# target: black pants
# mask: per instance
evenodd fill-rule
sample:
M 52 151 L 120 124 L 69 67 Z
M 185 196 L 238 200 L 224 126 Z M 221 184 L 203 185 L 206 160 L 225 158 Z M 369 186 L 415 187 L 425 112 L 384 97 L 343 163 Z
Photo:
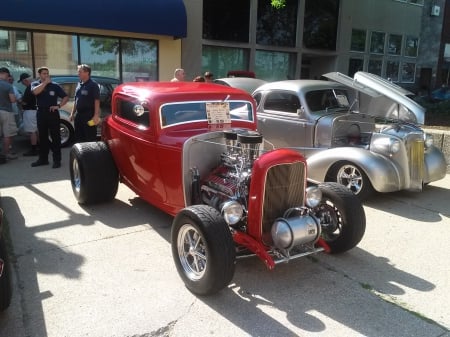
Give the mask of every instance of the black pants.
M 36 114 L 40 145 L 39 146 L 39 160 L 44 161 L 48 161 L 48 156 L 50 148 L 52 150 L 53 162 L 61 162 L 61 146 L 60 123 L 60 118 L 58 110 L 52 111 L 48 109 L 38 109 Z M 49 134 L 51 138 L 51 142 L 49 139 Z
M 88 125 L 88 121 L 91 120 L 94 114 L 87 112 L 78 112 L 75 117 L 74 123 L 75 129 L 75 142 L 79 143 L 82 142 L 89 142 L 97 140 L 97 125 L 91 126 Z

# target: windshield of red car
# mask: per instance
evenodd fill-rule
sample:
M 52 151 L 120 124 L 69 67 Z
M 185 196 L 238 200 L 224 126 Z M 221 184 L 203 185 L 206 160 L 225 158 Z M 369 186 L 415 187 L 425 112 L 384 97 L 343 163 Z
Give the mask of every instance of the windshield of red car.
M 210 124 L 219 123 L 224 123 L 226 119 L 233 120 L 242 120 L 253 121 L 253 115 L 252 104 L 247 101 L 235 101 L 197 102 L 191 102 L 178 102 L 165 104 L 161 106 L 160 115 L 161 113 L 161 126 L 166 127 L 177 124 L 185 123 L 189 123 L 197 121 L 206 121 Z

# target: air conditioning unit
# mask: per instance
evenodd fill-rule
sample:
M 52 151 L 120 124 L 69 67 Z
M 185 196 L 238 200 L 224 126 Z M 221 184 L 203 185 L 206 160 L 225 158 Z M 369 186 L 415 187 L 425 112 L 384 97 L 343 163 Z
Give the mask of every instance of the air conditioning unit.
M 434 5 L 431 8 L 431 16 L 439 16 L 440 12 L 440 6 Z

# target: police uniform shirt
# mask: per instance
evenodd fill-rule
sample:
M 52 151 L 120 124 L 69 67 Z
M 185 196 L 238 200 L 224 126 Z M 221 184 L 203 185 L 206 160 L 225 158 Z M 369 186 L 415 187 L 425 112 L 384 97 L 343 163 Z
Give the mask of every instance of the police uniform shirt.
M 51 106 L 56 106 L 58 103 L 58 97 L 63 98 L 67 96 L 67 95 L 60 85 L 54 82 L 50 82 L 52 83 L 47 84 L 44 90 L 40 94 L 36 95 L 37 110 L 47 109 Z M 41 84 L 40 80 L 31 83 L 31 91 L 36 87 Z
M 99 87 L 97 83 L 91 79 L 90 79 L 83 83 L 79 82 L 75 91 L 75 99 L 76 109 L 78 113 L 89 113 L 93 114 L 95 111 L 95 100 L 100 98 L 100 91 Z

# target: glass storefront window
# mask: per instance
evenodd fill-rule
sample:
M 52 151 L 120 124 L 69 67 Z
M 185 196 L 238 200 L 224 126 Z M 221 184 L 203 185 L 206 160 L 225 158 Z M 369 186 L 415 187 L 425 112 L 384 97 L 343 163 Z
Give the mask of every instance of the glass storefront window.
M 250 1 L 251 0 L 229 0 L 225 1 L 209 0 L 203 0 L 203 38 L 205 39 L 226 41 L 243 42 L 249 42 Z
M 402 39 L 402 35 L 395 34 L 391 34 L 389 35 L 388 46 L 388 54 L 395 55 L 400 55 L 401 53 Z
M 210 71 L 213 73 L 215 78 L 227 77 L 227 71 L 240 70 L 248 70 L 249 64 L 249 52 L 247 49 L 239 48 L 234 48 L 210 46 L 204 45 L 202 52 L 202 63 L 203 71 Z
M 303 43 L 305 47 L 314 49 L 329 50 L 336 50 L 337 29 L 339 14 L 339 0 L 324 0 L 320 1 L 314 0 L 306 0 L 305 5 L 304 24 Z
M 348 76 L 353 77 L 356 72 L 359 71 L 363 71 L 364 60 L 359 58 L 350 58 L 349 63 L 349 69 Z
M 298 0 L 287 0 L 285 7 L 276 10 L 272 5 L 270 1 L 264 0 L 258 0 L 257 24 L 256 43 L 262 45 L 284 46 L 291 47 L 295 47 L 297 24 Z
M 386 78 L 394 82 L 398 82 L 399 78 L 399 62 L 397 61 L 387 61 L 386 66 Z
M 404 82 L 413 83 L 415 79 L 415 63 L 403 63 L 402 66 L 402 74 L 401 81 Z
M 123 75 L 123 81 L 158 81 L 158 45 L 157 41 L 124 40 L 122 40 L 122 63 L 123 67 L 122 71 Z
M 382 54 L 384 53 L 385 37 L 385 33 L 381 32 L 373 32 L 371 33 L 370 46 L 370 51 L 371 53 Z
M 418 53 L 418 44 L 419 42 L 417 37 L 409 36 L 407 36 L 405 42 L 405 51 L 404 55 L 410 57 L 417 57 Z
M 118 78 L 119 76 L 119 71 L 118 67 L 119 63 L 119 38 L 103 37 L 80 36 L 80 48 L 79 52 L 80 58 L 80 63 L 89 64 L 92 70 L 92 75 L 104 76 Z M 78 60 L 77 56 L 74 60 Z M 76 73 L 76 69 L 75 67 L 74 73 Z
M 256 77 L 268 81 L 284 80 L 289 79 L 293 79 L 295 75 L 295 70 L 296 58 L 295 54 L 291 53 L 283 52 L 267 51 L 257 50 L 255 56 L 255 69 Z
M 368 63 L 368 72 L 374 74 L 381 76 L 382 72 L 382 60 L 378 59 L 370 59 Z
M 353 51 L 359 52 L 363 52 L 365 51 L 366 41 L 366 30 L 354 29 L 352 29 L 351 45 L 350 50 Z

